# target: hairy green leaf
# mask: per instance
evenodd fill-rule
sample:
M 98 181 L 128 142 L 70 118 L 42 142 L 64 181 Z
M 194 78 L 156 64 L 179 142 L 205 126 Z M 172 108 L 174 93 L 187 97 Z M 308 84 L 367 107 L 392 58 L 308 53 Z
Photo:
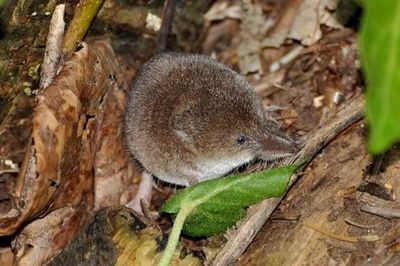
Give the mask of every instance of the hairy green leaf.
M 370 128 L 370 132 L 368 148 L 373 153 L 381 153 L 396 141 L 400 139 L 400 31 L 400 1 L 396 0 L 387 0 L 383 1 L 369 0 L 365 0 L 363 3 L 365 7 L 365 11 L 362 23 L 361 38 L 361 54 L 362 62 L 367 82 L 367 100 L 366 113 Z
M 241 218 L 246 214 L 244 208 L 259 202 L 266 198 L 280 196 L 284 193 L 289 179 L 298 166 L 287 166 L 265 171 L 235 176 L 230 176 L 219 179 L 211 180 L 203 182 L 195 186 L 187 188 L 179 192 L 164 204 L 160 211 L 168 213 L 175 213 L 184 211 L 188 215 L 183 226 L 183 231 L 187 234 L 194 236 L 208 236 L 224 232 L 227 229 L 232 226 Z

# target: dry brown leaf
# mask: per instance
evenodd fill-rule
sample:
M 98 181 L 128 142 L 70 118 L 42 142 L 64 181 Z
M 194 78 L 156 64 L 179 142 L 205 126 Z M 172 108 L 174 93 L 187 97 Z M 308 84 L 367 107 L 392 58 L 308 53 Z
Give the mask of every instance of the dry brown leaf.
M 261 42 L 262 38 L 273 24 L 274 23 L 271 19 L 267 19 L 264 15 L 260 6 L 252 3 L 248 0 L 243 0 L 241 8 L 242 16 L 242 22 L 240 26 L 240 36 L 241 40 L 238 47 L 239 67 L 242 74 L 252 73 L 261 71 L 261 62 L 259 56 L 261 49 Z
M 7 235 L 12 234 L 24 225 L 25 227 L 17 237 L 15 250 L 18 254 L 18 260 L 29 262 L 34 253 L 36 263 L 43 264 L 71 240 L 91 214 L 94 202 L 93 188 L 94 160 L 97 148 L 97 135 L 103 119 L 104 110 L 110 89 L 116 90 L 117 84 L 114 78 L 114 72 L 117 67 L 114 53 L 109 45 L 99 42 L 91 46 L 83 44 L 81 49 L 73 55 L 50 85 L 38 97 L 38 103 L 35 109 L 33 119 L 32 142 L 28 147 L 24 162 L 21 169 L 13 195 L 16 206 L 0 219 L 0 235 Z M 45 217 L 40 220 L 36 217 Z
M 271 35 L 264 39 L 262 43 L 263 47 L 280 47 L 286 39 L 292 39 L 300 41 L 304 45 L 308 46 L 313 44 L 319 40 L 322 36 L 320 25 L 326 25 L 332 28 L 341 28 L 341 25 L 337 21 L 331 11 L 337 7 L 338 0 L 305 0 L 303 1 L 294 1 L 287 10 L 277 27 L 277 29 L 272 32 Z
M 223 20 L 228 18 L 233 19 L 240 19 L 241 17 L 241 11 L 240 4 L 236 1 L 216 1 L 212 6 L 204 15 L 204 17 L 208 22 L 217 21 Z
M 313 44 L 319 40 L 323 36 L 319 25 L 325 25 L 329 26 L 333 28 L 339 28 L 341 27 L 334 17 L 335 16 L 328 11 L 335 7 L 336 7 L 338 0 L 305 0 L 300 7 L 299 11 L 288 34 L 288 38 L 298 40 L 304 45 L 308 46 Z
M 123 123 L 124 111 L 126 103 L 126 98 L 124 93 L 116 88 L 112 88 L 107 103 L 104 105 L 106 114 L 104 117 L 103 122 L 99 130 L 97 151 L 95 157 L 95 209 L 118 204 L 126 204 L 135 194 L 137 186 L 132 184 L 132 177 L 136 175 L 139 180 L 139 175 L 138 171 L 134 171 L 133 166 L 129 161 L 128 153 L 123 140 Z
M 287 37 L 288 32 L 295 18 L 302 0 L 294 0 L 289 3 L 281 17 L 274 26 L 269 34 L 262 42 L 262 47 L 272 47 L 279 48 L 284 42 Z

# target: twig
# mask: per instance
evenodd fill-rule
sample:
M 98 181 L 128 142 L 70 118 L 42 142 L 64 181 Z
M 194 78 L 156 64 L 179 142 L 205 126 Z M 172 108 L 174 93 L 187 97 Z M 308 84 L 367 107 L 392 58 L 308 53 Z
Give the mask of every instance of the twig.
M 400 210 L 398 209 L 392 209 L 380 207 L 372 206 L 365 204 L 367 205 L 362 205 L 360 209 L 365 212 L 372 214 L 373 214 L 386 218 L 400 218 Z
M 227 265 L 232 265 L 239 257 L 249 245 L 274 210 L 279 204 L 284 197 L 268 199 L 250 208 L 247 216 L 236 231 L 231 234 L 226 244 L 219 254 L 217 255 L 212 264 L 220 266 Z M 303 167 L 328 143 L 336 136 L 345 129 L 363 117 L 363 103 L 362 96 L 358 96 L 342 109 L 329 121 L 322 127 L 317 129 L 309 134 L 310 138 L 307 138 L 307 142 L 300 152 L 291 159 L 289 163 L 304 163 Z M 288 188 L 299 178 L 299 175 L 293 175 L 290 180 Z
M 0 175 L 2 175 L 8 173 L 19 173 L 20 169 L 0 169 Z
M 282 66 L 287 64 L 294 60 L 303 50 L 304 49 L 303 46 L 299 45 L 295 47 L 281 58 L 276 62 L 275 62 L 270 65 L 269 72 L 272 73 L 278 71 L 281 67 Z
M 81 0 L 77 6 L 75 11 L 74 16 L 69 26 L 65 35 L 62 51 L 62 56 L 64 60 L 70 56 L 76 49 L 78 45 L 82 40 L 85 35 L 104 0 Z
M 385 154 L 383 153 L 384 154 L 380 154 L 375 157 L 374 158 L 373 163 L 373 167 L 371 173 L 371 175 L 378 175 L 379 171 L 380 172 L 382 165 L 384 157 Z
M 157 40 L 156 47 L 156 53 L 160 53 L 166 50 L 166 45 L 168 36 L 173 19 L 176 1 L 177 0 L 166 0 L 165 3 L 163 10 L 162 21 L 161 28 L 160 28 Z
M 348 224 L 356 227 L 368 229 L 374 228 L 378 227 L 378 224 L 370 225 L 366 225 L 358 223 L 349 219 L 345 219 L 344 221 Z
M 329 232 L 328 231 L 311 224 L 306 224 L 306 226 L 316 231 L 333 239 L 347 242 L 356 243 L 360 242 L 361 241 L 367 241 L 371 242 L 379 240 L 379 236 L 375 235 L 369 235 L 358 237 L 349 237 L 337 235 Z
M 60 4 L 55 7 L 50 23 L 43 62 L 41 66 L 41 77 L 40 81 L 39 88 L 42 89 L 46 88 L 51 82 L 56 74 L 58 69 L 61 55 L 61 49 L 63 41 L 64 32 L 65 24 L 63 17 L 64 17 L 65 4 Z

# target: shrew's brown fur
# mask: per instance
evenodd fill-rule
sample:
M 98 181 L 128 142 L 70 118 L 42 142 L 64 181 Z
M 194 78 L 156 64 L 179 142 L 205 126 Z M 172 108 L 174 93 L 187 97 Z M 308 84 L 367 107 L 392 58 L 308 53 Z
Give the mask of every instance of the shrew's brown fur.
M 166 53 L 152 57 L 140 70 L 129 93 L 125 120 L 126 138 L 129 150 L 145 169 L 162 180 L 172 183 L 186 186 L 209 179 L 220 177 L 235 168 L 257 158 L 270 160 L 290 155 L 294 150 L 295 145 L 277 126 L 274 122 L 266 117 L 260 99 L 244 78 L 224 65 L 202 55 Z

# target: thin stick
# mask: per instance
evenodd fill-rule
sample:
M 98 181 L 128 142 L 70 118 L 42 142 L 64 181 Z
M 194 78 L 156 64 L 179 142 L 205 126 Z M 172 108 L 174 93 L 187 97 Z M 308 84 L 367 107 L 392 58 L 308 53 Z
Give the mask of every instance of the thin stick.
M 360 209 L 365 212 L 376 215 L 386 218 L 392 219 L 393 218 L 400 218 L 400 209 L 395 209 L 380 207 L 375 206 L 371 206 L 366 204 L 367 205 L 362 205 Z
M 379 236 L 374 234 L 370 235 L 363 236 L 359 237 L 349 237 L 337 235 L 327 231 L 314 225 L 310 224 L 306 224 L 306 226 L 330 238 L 337 240 L 353 243 L 357 243 L 361 241 L 367 241 L 371 242 L 379 240 Z
M 245 250 L 255 237 L 271 214 L 279 204 L 284 197 L 268 199 L 250 208 L 246 217 L 237 230 L 231 234 L 225 246 L 211 264 L 220 266 L 233 264 Z M 358 96 L 342 109 L 326 124 L 322 127 L 317 129 L 309 134 L 310 138 L 307 138 L 307 142 L 300 152 L 291 159 L 289 163 L 304 163 L 303 167 L 326 145 L 335 137 L 345 129 L 363 118 L 363 101 L 362 96 Z M 296 174 L 291 177 L 288 188 L 300 177 Z
M 58 69 L 61 56 L 61 49 L 63 41 L 65 24 L 63 17 L 64 17 L 65 4 L 61 4 L 56 6 L 53 12 L 50 23 L 43 62 L 41 66 L 41 76 L 40 81 L 39 88 L 42 89 L 46 88 L 51 82 L 56 74 Z
M 173 19 L 176 1 L 174 0 L 166 0 L 165 3 L 163 10 L 162 23 L 159 32 L 156 45 L 156 53 L 160 53 L 166 50 L 166 47 L 168 36 L 171 26 Z
M 78 45 L 82 40 L 90 26 L 98 11 L 104 0 L 81 0 L 77 6 L 75 11 L 74 16 L 69 26 L 65 35 L 62 51 L 64 60 L 70 56 L 76 49 Z

